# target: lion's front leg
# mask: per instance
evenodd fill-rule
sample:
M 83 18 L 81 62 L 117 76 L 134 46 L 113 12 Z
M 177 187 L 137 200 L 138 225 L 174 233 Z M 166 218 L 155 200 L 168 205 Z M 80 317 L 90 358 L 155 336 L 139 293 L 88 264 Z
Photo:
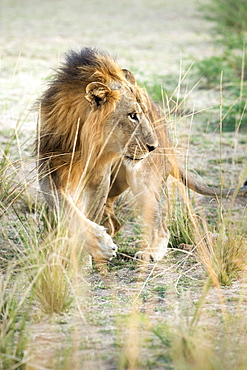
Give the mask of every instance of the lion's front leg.
M 63 196 L 66 201 L 66 207 L 64 217 L 66 223 L 73 234 L 75 239 L 77 243 L 83 244 L 85 249 L 93 258 L 97 263 L 100 263 L 111 259 L 116 256 L 117 248 L 112 239 L 107 233 L 105 228 L 92 221 L 85 216 L 83 212 L 79 209 L 70 195 L 63 193 Z
M 117 248 L 110 235 L 107 233 L 105 228 L 92 221 L 85 216 L 83 212 L 79 209 L 70 195 L 62 192 L 63 203 L 60 214 L 61 221 L 64 226 L 66 226 L 73 241 L 78 247 L 83 247 L 83 249 L 91 255 L 96 263 L 103 263 L 111 259 L 116 256 Z
M 141 260 L 147 261 L 147 262 L 151 260 L 155 262 L 160 260 L 165 256 L 167 252 L 167 248 L 170 236 L 169 230 L 168 230 L 164 224 L 156 229 L 156 226 L 151 233 L 150 238 L 150 239 L 147 246 L 144 250 L 140 251 L 135 254 L 135 258 Z
M 144 239 L 146 240 L 146 245 L 144 249 L 136 253 L 136 258 L 147 261 L 151 260 L 158 261 L 166 255 L 170 234 L 163 221 L 162 198 L 164 181 L 162 173 L 150 166 L 146 172 L 144 167 L 140 167 L 140 170 L 133 170 L 135 171 L 128 170 L 127 177 L 131 189 L 136 198 L 136 202 L 142 218 Z
M 116 256 L 117 247 L 113 242 L 111 237 L 107 233 L 104 227 L 99 225 L 93 221 L 96 217 L 100 218 L 103 212 L 106 195 L 108 190 L 108 185 L 105 181 L 101 189 L 105 186 L 105 193 L 100 193 L 96 192 L 93 197 L 93 192 L 89 191 L 91 197 L 87 195 L 88 203 L 92 207 L 85 207 L 85 209 L 90 209 L 86 212 L 82 211 L 83 207 L 78 206 L 78 200 L 81 196 L 82 192 L 76 192 L 79 194 L 73 196 L 67 191 L 63 189 L 58 189 L 54 179 L 51 175 L 41 176 L 39 180 L 41 190 L 48 204 L 57 215 L 64 226 L 66 226 L 76 245 L 82 245 L 89 254 L 93 257 L 96 262 L 102 262 L 110 259 Z M 88 218 L 90 211 L 91 211 L 92 220 Z
M 97 263 L 101 263 L 105 261 L 110 260 L 116 256 L 117 248 L 109 234 L 106 231 L 104 227 L 97 224 L 88 219 L 77 209 L 74 213 L 75 217 L 73 217 L 74 233 L 77 234 L 81 242 L 85 243 L 85 249 L 93 258 Z M 79 222 L 81 230 L 79 232 L 77 227 L 74 221 L 76 217 Z
M 103 173 L 98 172 L 93 179 L 84 189 L 76 191 L 77 195 L 72 197 L 67 193 L 63 193 L 63 196 L 72 213 L 72 218 L 70 215 L 71 225 L 70 229 L 74 227 L 75 233 L 79 233 L 80 238 L 85 244 L 85 248 L 89 254 L 93 257 L 95 261 L 100 262 L 105 260 L 109 260 L 116 255 L 117 247 L 113 242 L 111 236 L 107 233 L 105 227 L 98 225 L 101 221 L 109 189 L 110 179 L 110 166 L 107 167 Z

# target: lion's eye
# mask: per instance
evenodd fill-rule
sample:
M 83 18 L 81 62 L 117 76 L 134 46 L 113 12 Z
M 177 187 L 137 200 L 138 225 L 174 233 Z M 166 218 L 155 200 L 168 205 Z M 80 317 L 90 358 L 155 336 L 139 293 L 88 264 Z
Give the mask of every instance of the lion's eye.
M 131 113 L 127 115 L 129 116 L 129 118 L 133 121 L 138 121 L 138 118 L 137 113 Z

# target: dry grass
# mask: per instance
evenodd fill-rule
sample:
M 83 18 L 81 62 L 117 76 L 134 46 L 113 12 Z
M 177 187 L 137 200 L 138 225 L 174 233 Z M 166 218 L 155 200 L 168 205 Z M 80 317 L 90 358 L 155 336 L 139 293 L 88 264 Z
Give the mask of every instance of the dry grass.
M 27 159 L 23 159 L 19 137 L 15 129 L 11 143 L 11 150 L 6 150 L 2 162 L 1 181 L 5 184 L 1 206 L 3 217 L 2 232 L 4 243 L 1 254 L 1 339 L 1 366 L 11 368 L 22 367 L 35 370 L 38 366 L 63 369 L 76 368 L 107 368 L 108 361 L 114 364 L 112 368 L 127 369 L 151 368 L 212 369 L 244 368 L 246 364 L 245 347 L 246 326 L 241 315 L 245 307 L 246 241 L 246 213 L 232 219 L 236 200 L 232 198 L 226 211 L 224 202 L 220 199 L 213 219 L 208 219 L 197 199 L 191 199 L 182 186 L 178 191 L 178 184 L 170 184 L 167 219 L 173 234 L 172 246 L 167 259 L 157 264 L 141 267 L 132 262 L 131 257 L 136 249 L 132 247 L 135 238 L 141 238 L 141 224 L 133 216 L 132 208 L 134 199 L 130 199 L 125 206 L 126 196 L 119 202 L 116 211 L 126 226 L 116 240 L 120 248 L 119 258 L 110 264 L 108 276 L 104 276 L 86 266 L 81 255 L 67 231 L 46 208 L 41 200 L 34 197 L 29 185 L 33 183 L 32 175 L 20 182 Z M 48 354 L 45 358 L 39 353 L 36 343 L 44 347 Z M 45 326 L 44 335 L 41 329 L 43 320 L 48 318 L 50 325 Z M 235 282 L 239 283 L 240 291 L 233 295 Z M 239 314 L 233 319 L 232 305 Z M 219 144 L 223 146 L 224 136 L 219 139 Z M 240 333 L 236 332 L 234 327 L 241 327 Z M 60 336 L 64 331 L 65 335 L 61 342 Z M 224 356 L 226 351 L 229 355 L 226 360 Z M 221 287 L 228 285 L 228 291 Z M 46 334 L 51 338 L 44 340 Z M 19 170 L 14 166 L 17 161 Z M 130 257 L 121 260 L 130 253 Z

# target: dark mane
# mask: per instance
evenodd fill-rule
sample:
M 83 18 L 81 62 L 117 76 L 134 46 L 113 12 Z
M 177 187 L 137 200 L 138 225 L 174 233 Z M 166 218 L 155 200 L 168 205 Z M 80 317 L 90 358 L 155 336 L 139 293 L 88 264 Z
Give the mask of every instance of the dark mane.
M 124 76 L 122 71 L 114 59 L 113 59 L 106 53 L 94 48 L 85 47 L 80 51 L 71 51 L 67 53 L 65 57 L 65 61 L 59 70 L 57 71 L 56 82 L 69 83 L 74 84 L 80 82 L 87 82 L 95 81 L 95 79 L 102 80 L 107 82 L 111 79 L 116 80 L 123 80 Z
M 97 50 L 99 49 L 86 47 L 81 50 L 81 51 L 77 52 L 73 50 L 69 51 L 66 55 L 65 57 L 67 66 L 72 69 L 77 68 L 83 66 L 89 66 L 98 67 L 97 58 L 97 56 L 101 55 L 108 59 L 111 57 L 104 52 Z
M 65 56 L 65 61 L 63 65 L 59 70 L 59 75 L 65 75 L 73 80 L 80 78 L 81 78 L 81 70 L 85 68 L 86 67 L 97 69 L 100 67 L 98 61 L 97 55 L 102 55 L 103 53 L 98 51 L 97 49 L 87 47 L 78 52 L 72 50 L 68 52 Z M 107 58 L 106 54 L 104 54 L 104 57 Z

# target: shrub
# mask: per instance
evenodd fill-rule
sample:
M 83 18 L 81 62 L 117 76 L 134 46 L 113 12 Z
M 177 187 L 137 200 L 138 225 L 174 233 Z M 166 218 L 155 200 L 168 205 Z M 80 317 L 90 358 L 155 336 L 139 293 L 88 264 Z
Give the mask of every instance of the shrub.
M 205 15 L 205 18 L 213 22 L 214 24 L 214 33 L 216 34 L 217 40 L 224 43 L 227 47 L 232 48 L 242 49 L 247 40 L 247 4 L 246 0 L 209 0 L 211 1 L 202 6 L 202 9 Z

